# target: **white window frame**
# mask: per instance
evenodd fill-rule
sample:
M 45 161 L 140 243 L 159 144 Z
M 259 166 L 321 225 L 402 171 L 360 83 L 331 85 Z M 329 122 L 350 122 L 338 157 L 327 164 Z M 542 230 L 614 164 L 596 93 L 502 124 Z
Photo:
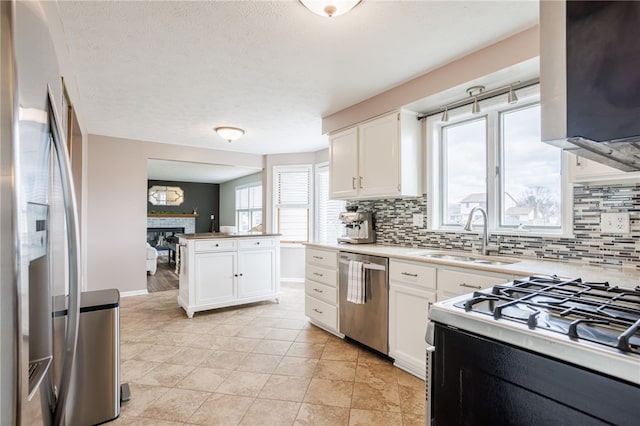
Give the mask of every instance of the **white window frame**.
M 253 223 L 253 216 L 254 212 L 259 211 L 262 216 L 263 228 L 264 226 L 264 217 L 263 206 L 256 208 L 251 208 L 241 209 L 237 208 L 237 191 L 240 190 L 245 189 L 249 190 L 250 195 L 250 188 L 261 187 L 263 192 L 262 182 L 253 182 L 247 184 L 239 185 L 234 188 L 234 196 L 236 200 L 235 217 L 235 222 L 236 228 L 239 232 L 243 232 L 240 229 L 239 216 L 240 212 L 249 212 L 249 223 Z M 261 204 L 263 204 L 263 199 L 261 195 Z M 252 229 L 250 227 L 249 231 Z
M 481 115 L 471 113 L 471 105 L 449 110 L 449 122 L 443 123 L 439 114 L 433 115 L 425 119 L 426 150 L 428 169 L 427 178 L 428 198 L 427 202 L 428 214 L 428 221 L 427 226 L 430 231 L 463 231 L 461 226 L 441 226 L 440 196 L 442 189 L 441 179 L 443 167 L 441 163 L 440 142 L 442 127 L 453 122 L 460 122 L 487 115 L 487 199 L 488 229 L 491 233 L 515 235 L 523 235 L 569 237 L 573 236 L 573 188 L 568 174 L 569 161 L 568 154 L 562 152 L 561 165 L 561 181 L 562 225 L 560 229 L 556 231 L 539 228 L 515 228 L 499 227 L 501 178 L 496 169 L 501 163 L 499 148 L 500 142 L 500 128 L 499 117 L 500 113 L 523 108 L 540 102 L 539 85 L 535 85 L 517 90 L 519 101 L 516 105 L 508 105 L 506 101 L 507 95 L 498 96 L 480 102 Z
M 291 171 L 304 171 L 308 173 L 309 177 L 309 185 L 308 204 L 288 205 L 288 207 L 295 208 L 308 208 L 307 240 L 301 241 L 291 241 L 283 239 L 282 242 L 286 244 L 296 244 L 308 242 L 312 240 L 314 233 L 313 225 L 314 221 L 314 194 L 313 190 L 314 186 L 314 181 L 313 164 L 300 164 L 298 165 L 277 165 L 273 166 L 272 173 L 273 208 L 272 211 L 272 228 L 274 232 L 278 232 L 278 210 L 280 206 L 277 202 L 277 196 L 278 192 L 277 187 L 277 179 L 276 177 L 280 171 L 284 170 Z
M 320 197 L 319 176 L 320 173 L 325 171 L 328 173 L 330 173 L 329 161 L 315 164 L 314 187 L 314 217 L 318 218 L 320 217 L 319 210 L 321 203 L 319 197 Z M 314 221 L 313 224 L 314 231 L 313 234 L 313 242 L 320 242 L 318 221 Z M 335 200 L 338 201 L 342 201 L 346 206 L 346 202 L 342 200 Z M 327 200 L 331 202 L 331 199 Z M 329 190 L 330 193 L 330 187 Z

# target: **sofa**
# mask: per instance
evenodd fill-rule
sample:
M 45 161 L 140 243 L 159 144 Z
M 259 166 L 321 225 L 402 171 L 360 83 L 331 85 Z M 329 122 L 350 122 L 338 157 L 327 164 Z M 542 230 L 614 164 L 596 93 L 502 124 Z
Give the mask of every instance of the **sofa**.
M 156 274 L 157 269 L 157 265 L 158 251 L 147 242 L 146 253 L 147 251 L 146 260 L 146 270 L 152 275 Z

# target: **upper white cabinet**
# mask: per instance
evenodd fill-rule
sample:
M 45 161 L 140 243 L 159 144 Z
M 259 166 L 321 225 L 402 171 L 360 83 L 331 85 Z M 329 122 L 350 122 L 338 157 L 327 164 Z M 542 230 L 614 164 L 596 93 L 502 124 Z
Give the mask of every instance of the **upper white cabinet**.
M 362 123 L 356 126 L 334 134 L 330 136 L 330 199 L 361 199 L 420 195 L 421 189 L 421 161 L 420 126 L 415 114 L 407 111 L 398 111 Z
M 569 165 L 569 173 L 571 182 L 579 184 L 598 183 L 614 183 L 637 182 L 640 180 L 640 172 L 625 172 L 605 165 L 579 156 L 571 155 Z

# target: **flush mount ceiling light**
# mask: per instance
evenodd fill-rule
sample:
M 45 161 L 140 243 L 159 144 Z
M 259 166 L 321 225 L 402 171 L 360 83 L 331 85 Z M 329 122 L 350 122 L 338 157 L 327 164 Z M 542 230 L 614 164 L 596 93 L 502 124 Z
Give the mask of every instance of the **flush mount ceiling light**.
M 466 90 L 470 97 L 473 97 L 474 99 L 472 107 L 472 114 L 476 114 L 480 112 L 480 110 L 478 102 L 478 95 L 485 91 L 485 86 L 472 86 Z
M 325 17 L 335 17 L 344 14 L 348 12 L 361 2 L 361 0 L 299 0 L 301 4 L 315 14 Z
M 244 130 L 236 127 L 225 126 L 219 127 L 213 128 L 219 136 L 226 140 L 230 143 L 236 140 L 245 134 Z

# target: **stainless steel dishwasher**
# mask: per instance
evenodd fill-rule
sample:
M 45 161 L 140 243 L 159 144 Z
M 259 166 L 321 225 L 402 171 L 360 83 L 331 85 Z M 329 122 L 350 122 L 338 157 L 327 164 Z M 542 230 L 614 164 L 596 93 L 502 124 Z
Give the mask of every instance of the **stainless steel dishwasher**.
M 383 354 L 388 356 L 388 273 L 388 258 L 350 253 L 346 252 L 340 252 L 339 263 L 339 291 L 340 333 Z M 365 304 L 355 304 L 347 301 L 349 264 L 351 260 L 364 262 L 365 280 Z

